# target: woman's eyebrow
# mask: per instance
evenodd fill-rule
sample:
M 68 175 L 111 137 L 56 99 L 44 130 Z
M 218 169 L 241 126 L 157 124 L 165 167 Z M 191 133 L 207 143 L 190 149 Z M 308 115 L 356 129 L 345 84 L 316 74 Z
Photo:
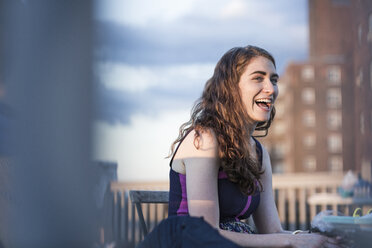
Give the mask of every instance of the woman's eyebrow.
M 258 73 L 259 74 L 266 75 L 267 73 L 263 71 L 255 71 L 250 74 L 250 75 Z
M 256 74 L 257 73 L 262 75 L 266 75 L 268 74 L 264 71 L 255 71 L 250 74 L 251 75 Z M 279 75 L 276 73 L 274 73 L 270 76 L 273 77 L 278 77 L 279 79 Z

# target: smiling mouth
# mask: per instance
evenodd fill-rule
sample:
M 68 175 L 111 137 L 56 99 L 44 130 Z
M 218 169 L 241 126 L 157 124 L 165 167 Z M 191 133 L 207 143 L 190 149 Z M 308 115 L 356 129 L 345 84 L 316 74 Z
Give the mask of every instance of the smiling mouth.
M 263 99 L 259 99 L 255 100 L 255 102 L 257 105 L 257 106 L 266 111 L 270 111 L 270 109 L 273 103 L 271 102 L 273 102 L 271 98 L 261 98 Z

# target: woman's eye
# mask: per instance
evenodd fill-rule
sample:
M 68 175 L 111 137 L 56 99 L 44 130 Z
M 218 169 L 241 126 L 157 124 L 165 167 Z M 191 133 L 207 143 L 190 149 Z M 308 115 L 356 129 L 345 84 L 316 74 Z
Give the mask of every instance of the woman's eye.
M 276 78 L 272 78 L 271 80 L 272 84 L 276 85 L 278 83 L 278 79 Z
M 253 79 L 260 82 L 261 81 L 263 81 L 263 77 L 256 77 Z

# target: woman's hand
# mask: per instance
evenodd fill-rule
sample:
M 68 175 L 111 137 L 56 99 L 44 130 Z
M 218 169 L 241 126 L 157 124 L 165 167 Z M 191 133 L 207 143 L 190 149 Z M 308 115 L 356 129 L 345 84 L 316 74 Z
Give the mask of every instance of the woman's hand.
M 289 241 L 290 245 L 290 247 L 299 248 L 339 248 L 344 247 L 341 243 L 341 238 L 337 237 L 338 238 L 328 237 L 320 234 L 314 233 L 300 233 L 295 235 L 291 235 L 291 237 Z

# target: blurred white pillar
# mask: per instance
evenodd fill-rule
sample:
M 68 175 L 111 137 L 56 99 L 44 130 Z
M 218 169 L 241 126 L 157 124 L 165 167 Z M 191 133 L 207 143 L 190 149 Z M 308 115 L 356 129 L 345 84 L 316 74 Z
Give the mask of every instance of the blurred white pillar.
M 0 59 L 7 65 L 6 92 L 12 112 L 10 140 L 6 141 L 11 148 L 11 157 L 12 163 L 9 169 L 8 198 L 2 198 L 0 212 L 0 238 L 5 247 L 92 247 L 95 240 L 96 218 L 92 188 L 95 181 L 95 174 L 91 165 L 91 132 L 92 100 L 92 2 L 88 0 L 81 1 L 67 0 L 60 1 L 42 0 L 1 0 L 0 10 L 1 22 L 0 46 L 7 55 Z

